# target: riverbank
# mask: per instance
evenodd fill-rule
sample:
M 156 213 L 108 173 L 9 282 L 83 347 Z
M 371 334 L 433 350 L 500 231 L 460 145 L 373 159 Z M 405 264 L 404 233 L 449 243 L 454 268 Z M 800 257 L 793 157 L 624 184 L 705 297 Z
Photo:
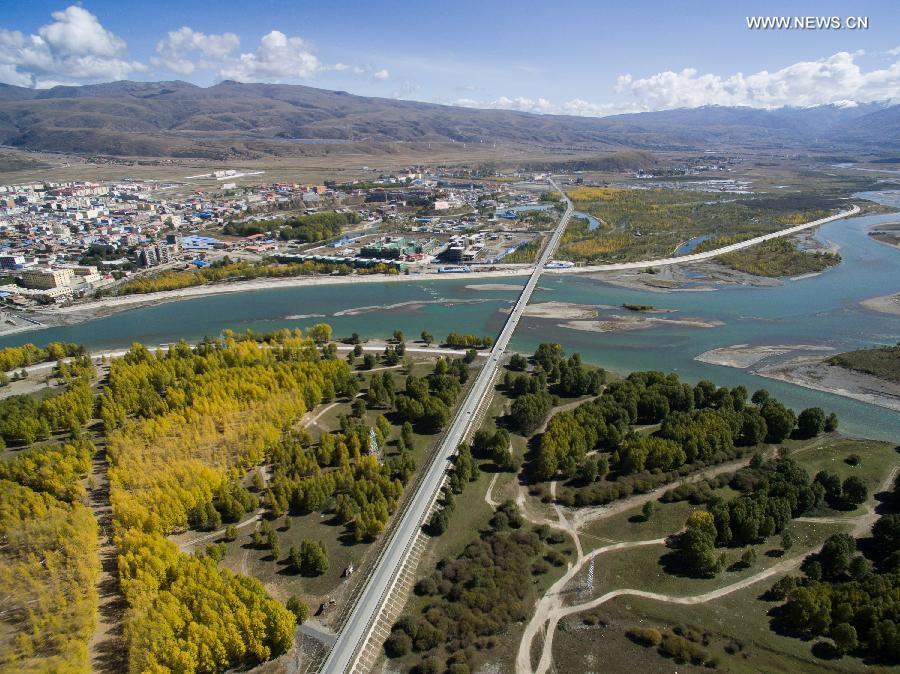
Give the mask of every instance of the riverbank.
M 160 292 L 117 296 L 77 303 L 66 306 L 30 311 L 25 315 L 35 323 L 27 323 L 16 314 L 10 314 L 21 322 L 16 325 L 0 324 L 0 335 L 8 335 L 51 327 L 70 325 L 110 315 L 119 312 L 139 307 L 153 306 L 165 303 L 208 296 L 287 288 L 366 283 L 386 283 L 449 280 L 454 274 L 424 273 L 405 275 L 389 275 L 311 276 L 224 282 Z M 506 278 L 529 275 L 529 267 L 511 269 L 476 271 L 466 274 L 467 278 Z M 517 289 L 522 287 L 512 284 L 485 284 L 484 290 Z
M 27 315 L 36 324 L 11 324 L 7 322 L 0 326 L 0 336 L 49 327 L 63 326 L 109 315 L 122 310 L 205 296 L 291 287 L 357 283 L 376 283 L 447 280 L 448 274 L 423 273 L 406 275 L 365 275 L 297 277 L 281 279 L 270 278 L 247 281 L 229 281 L 168 291 L 104 298 L 51 309 L 30 311 Z M 698 281 L 696 267 L 688 272 L 682 269 L 682 265 L 693 265 L 768 241 L 805 232 L 827 223 L 858 214 L 861 208 L 854 205 L 847 211 L 811 222 L 709 251 L 659 259 L 627 263 L 617 263 L 576 268 L 546 269 L 547 274 L 599 274 L 593 277 L 608 283 L 644 289 L 665 290 L 714 290 L 723 282 L 722 275 L 745 285 L 766 285 L 766 281 L 774 281 L 773 286 L 781 283 L 776 279 L 765 279 L 730 270 L 720 265 L 706 268 L 705 284 Z M 531 275 L 532 266 L 522 266 L 492 271 L 474 271 L 466 273 L 466 278 L 506 278 Z M 496 290 L 504 284 L 482 284 L 482 289 Z M 646 277 L 657 277 L 652 282 Z
M 711 349 L 695 357 L 695 361 L 741 369 L 746 369 L 767 358 L 782 355 L 796 351 L 835 351 L 832 347 L 802 344 L 796 345 L 758 345 L 739 344 L 730 346 Z
M 870 310 L 893 315 L 900 316 L 900 293 L 894 293 L 894 294 L 876 297 L 864 300 L 860 302 L 861 305 Z
M 779 279 L 756 276 L 728 268 L 714 261 L 706 261 L 683 265 L 673 265 L 660 268 L 588 273 L 587 277 L 615 286 L 630 289 L 663 293 L 674 292 L 707 292 L 735 286 L 754 287 L 776 287 L 782 285 L 783 281 Z
M 605 315 L 599 320 L 572 320 L 559 324 L 559 327 L 575 330 L 601 333 L 643 330 L 657 327 L 670 326 L 697 328 L 714 328 L 724 325 L 724 322 L 716 319 L 688 318 L 659 318 L 646 316 L 610 314 L 612 315 Z
M 900 384 L 888 381 L 863 373 L 850 370 L 825 362 L 826 356 L 799 356 L 785 362 L 759 368 L 754 373 L 760 376 L 850 398 L 900 412 Z

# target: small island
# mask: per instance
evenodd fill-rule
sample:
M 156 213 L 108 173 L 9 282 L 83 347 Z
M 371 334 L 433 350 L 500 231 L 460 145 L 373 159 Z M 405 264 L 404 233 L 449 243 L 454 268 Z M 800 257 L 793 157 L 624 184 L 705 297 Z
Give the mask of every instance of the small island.
M 834 355 L 825 361 L 830 365 L 839 366 L 843 368 L 871 375 L 880 379 L 900 384 L 900 341 L 894 346 L 884 346 L 865 349 Z

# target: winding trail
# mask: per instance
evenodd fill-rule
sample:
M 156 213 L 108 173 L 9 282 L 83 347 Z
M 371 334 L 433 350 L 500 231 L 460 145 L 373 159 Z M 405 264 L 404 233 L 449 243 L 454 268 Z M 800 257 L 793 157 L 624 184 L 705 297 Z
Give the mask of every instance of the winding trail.
M 534 674 L 544 674 L 549 670 L 552 659 L 552 642 L 559 620 L 571 614 L 590 610 L 620 596 L 634 596 L 658 601 L 684 605 L 695 605 L 714 600 L 745 588 L 778 574 L 799 566 L 809 553 L 781 561 L 754 575 L 732 584 L 700 595 L 678 596 L 645 591 L 636 589 L 623 589 L 613 590 L 591 601 L 573 606 L 552 608 L 541 622 L 546 621 L 545 638 L 541 657 Z M 516 664 L 516 674 L 531 672 L 530 653 L 530 640 L 525 650 L 523 663 L 523 640 L 518 654 Z M 651 541 L 643 541 L 639 543 L 647 545 L 665 542 L 664 538 Z M 611 550 L 616 546 L 599 549 L 604 552 Z
M 590 610 L 620 596 L 635 596 L 665 602 L 686 605 L 705 603 L 745 588 L 756 583 L 799 566 L 807 556 L 818 551 L 819 547 L 792 558 L 783 560 L 754 575 L 718 589 L 697 595 L 679 596 L 628 588 L 612 590 L 597 598 L 581 604 L 570 606 L 563 606 L 563 596 L 567 585 L 591 559 L 606 553 L 636 547 L 666 544 L 668 538 L 660 538 L 611 544 L 583 554 L 578 531 L 585 523 L 620 513 L 650 500 L 664 488 L 649 493 L 632 497 L 616 503 L 613 508 L 593 509 L 589 515 L 576 511 L 574 526 L 568 519 L 560 506 L 556 505 L 559 522 L 555 528 L 563 528 L 575 539 L 577 550 L 577 558 L 564 575 L 550 587 L 537 603 L 533 614 L 522 635 L 515 663 L 516 674 L 546 674 L 551 665 L 553 636 L 560 620 L 572 614 Z M 850 534 L 857 538 L 868 534 L 878 517 L 875 508 L 867 503 L 862 514 L 848 517 L 798 517 L 795 521 L 817 523 L 832 523 L 852 525 Z M 748 458 L 731 462 L 666 485 L 664 489 L 738 468 L 750 462 Z M 536 669 L 531 668 L 531 650 L 534 639 L 539 632 L 544 635 L 540 660 Z M 895 465 L 884 479 L 876 493 L 890 489 L 900 469 Z M 815 444 L 797 449 L 794 453 L 805 451 L 819 445 Z M 556 481 L 551 486 L 551 494 L 555 495 Z
M 531 645 L 535 637 L 549 621 L 554 629 L 560 617 L 553 618 L 566 609 L 563 605 L 563 592 L 566 586 L 577 574 L 587 561 L 608 552 L 645 546 L 666 544 L 665 537 L 650 540 L 616 543 L 596 549 L 584 556 L 580 557 L 574 565 L 570 565 L 566 573 L 550 587 L 543 597 L 539 600 L 531 619 L 527 625 L 521 639 L 516 659 L 516 674 L 531 674 Z M 548 629 L 546 638 L 543 646 L 542 661 L 547 657 L 547 664 L 549 667 L 549 655 L 552 651 L 552 630 Z

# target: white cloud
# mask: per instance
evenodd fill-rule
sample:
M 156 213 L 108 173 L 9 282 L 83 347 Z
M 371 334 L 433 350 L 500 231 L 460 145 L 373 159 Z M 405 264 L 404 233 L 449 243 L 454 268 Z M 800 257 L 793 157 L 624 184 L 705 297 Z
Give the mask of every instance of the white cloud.
M 339 62 L 331 65 L 326 65 L 322 67 L 322 71 L 332 71 L 343 72 L 348 71 L 357 76 L 370 76 L 376 80 L 383 81 L 389 79 L 390 75 L 388 70 L 383 68 L 376 71 L 371 65 L 361 66 L 354 66 Z
M 238 59 L 224 65 L 218 72 L 220 78 L 246 82 L 255 81 L 281 82 L 312 77 L 322 69 L 322 65 L 307 43 L 301 37 L 289 37 L 276 29 L 262 37 L 259 45 L 255 51 L 241 54 Z
M 237 58 L 230 57 L 230 49 L 218 65 L 218 78 L 247 82 L 285 82 L 311 78 L 321 73 L 330 72 L 348 72 L 354 75 L 368 77 L 382 81 L 389 78 L 389 71 L 383 68 L 377 70 L 371 66 L 352 65 L 340 62 L 329 64 L 322 63 L 314 52 L 313 47 L 301 37 L 290 37 L 279 31 L 274 30 L 262 37 L 259 45 L 253 52 L 243 53 Z
M 95 15 L 79 6 L 73 5 L 63 10 L 52 13 L 53 22 L 41 27 L 36 34 L 26 35 L 18 31 L 0 29 L 0 80 L 8 83 L 41 88 L 61 83 L 81 83 L 125 79 L 132 72 L 145 70 L 142 63 L 125 61 L 122 56 L 126 48 L 126 42 L 103 27 Z
M 23 86 L 43 88 L 60 84 L 75 84 L 127 79 L 131 73 L 148 71 L 145 64 L 125 59 L 126 42 L 101 24 L 97 17 L 81 6 L 74 5 L 52 14 L 52 22 L 39 28 L 35 34 L 0 28 L 0 82 Z M 187 26 L 169 32 L 157 42 L 154 57 L 149 61 L 156 70 L 187 77 L 199 70 L 216 72 L 219 79 L 265 82 L 286 82 L 307 79 L 328 71 L 344 71 L 378 81 L 390 79 L 389 70 L 368 65 L 322 64 L 308 41 L 274 30 L 263 36 L 254 50 L 237 54 L 241 39 L 235 33 L 207 34 Z
M 900 56 L 900 46 L 894 48 L 889 50 L 886 52 L 888 55 L 895 56 Z
M 900 60 L 886 68 L 864 72 L 856 62 L 859 53 L 840 52 L 824 59 L 796 63 L 774 72 L 762 71 L 746 76 L 740 73 L 724 77 L 713 74 L 699 74 L 697 70 L 688 68 L 679 72 L 667 71 L 637 80 L 630 75 L 623 75 L 618 80 L 615 90 L 632 98 L 636 104 L 658 109 L 712 105 L 770 108 L 789 106 L 803 107 L 827 104 L 865 103 L 875 101 L 900 100 Z
M 594 103 L 578 98 L 557 104 L 544 98 L 512 97 L 502 96 L 493 100 L 456 99 L 453 104 L 469 107 L 507 109 L 542 114 L 560 114 L 584 116 L 600 116 L 684 107 L 688 108 L 708 105 L 741 106 L 769 109 L 787 106 L 806 107 L 829 104 L 844 107 L 879 101 L 900 102 L 900 60 L 885 68 L 865 71 L 855 62 L 865 54 L 862 50 L 853 53 L 841 52 L 820 60 L 795 63 L 774 72 L 762 71 L 746 76 L 741 73 L 728 76 L 701 74 L 695 69 L 688 68 L 678 72 L 666 71 L 641 79 L 628 74 L 619 76 L 615 90 L 625 101 L 614 103 Z M 899 48 L 890 52 L 900 54 Z
M 184 26 L 177 30 L 169 32 L 166 37 L 158 42 L 156 48 L 157 57 L 151 60 L 154 65 L 187 77 L 197 68 L 208 69 L 227 59 L 239 45 L 240 39 L 235 33 L 205 34 Z M 198 54 L 200 59 L 195 61 Z
M 541 97 L 534 99 L 523 97 L 510 98 L 502 95 L 499 99 L 487 101 L 481 101 L 469 98 L 460 98 L 455 100 L 450 104 L 466 107 L 489 109 L 502 109 L 541 114 L 554 114 L 584 116 L 604 116 L 629 112 L 637 112 L 646 111 L 643 107 L 630 104 L 609 103 L 605 104 L 592 103 L 582 99 L 573 99 L 560 104 L 553 103 L 547 99 Z

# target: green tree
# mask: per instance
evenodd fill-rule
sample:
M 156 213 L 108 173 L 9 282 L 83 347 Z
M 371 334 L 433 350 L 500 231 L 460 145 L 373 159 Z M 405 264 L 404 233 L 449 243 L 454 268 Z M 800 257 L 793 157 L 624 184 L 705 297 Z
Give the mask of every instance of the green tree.
M 781 442 L 789 436 L 796 424 L 796 418 L 792 411 L 776 400 L 770 398 L 761 406 L 760 411 L 766 422 L 769 435 L 769 439 L 773 442 Z
M 806 586 L 799 587 L 791 592 L 785 607 L 785 617 L 789 625 L 795 629 L 817 635 L 826 633 L 831 624 L 831 600 L 828 586 L 822 583 L 813 582 Z
M 685 532 L 681 536 L 679 540 L 679 547 L 681 558 L 687 569 L 698 575 L 705 576 L 711 576 L 717 574 L 720 569 L 718 558 L 715 551 L 716 529 L 712 515 L 708 511 L 695 509 L 687 519 Z
M 405 421 L 401 428 L 401 438 L 405 444 L 407 448 L 412 449 L 414 445 L 413 426 L 409 421 Z
M 811 407 L 803 410 L 797 418 L 797 425 L 799 433 L 804 437 L 811 438 L 816 436 L 825 430 L 826 418 L 824 411 L 818 407 Z
M 768 434 L 768 428 L 765 420 L 761 413 L 755 408 L 746 408 L 741 413 L 741 436 L 742 444 L 749 446 L 753 446 L 763 442 L 766 438 Z
M 440 508 L 433 513 L 428 523 L 428 533 L 433 536 L 440 536 L 447 531 L 449 524 L 449 517 L 445 508 Z
M 848 574 L 852 556 L 856 549 L 856 542 L 850 535 L 839 532 L 828 537 L 824 543 L 818 555 L 818 560 L 821 565 L 823 576 L 829 578 L 841 578 Z
M 413 645 L 410 637 L 404 630 L 394 630 L 384 644 L 385 651 L 388 657 L 393 658 L 403 657 L 411 651 Z
M 299 547 L 295 546 L 291 546 L 288 557 L 290 568 L 296 573 L 300 573 L 302 570 L 302 560 Z
M 361 419 L 365 417 L 366 411 L 366 403 L 362 398 L 358 398 L 353 401 L 351 408 L 354 417 Z
M 508 365 L 508 369 L 515 371 L 526 371 L 528 363 L 526 357 L 518 353 L 514 353 L 510 358 Z
M 841 498 L 842 486 L 839 476 L 835 473 L 823 470 L 818 472 L 814 479 L 815 482 L 822 485 L 825 497 L 829 502 L 833 503 L 837 501 Z
M 329 564 L 327 553 L 324 547 L 320 542 L 311 540 L 302 540 L 299 553 L 301 573 L 310 576 L 317 576 L 327 571 Z
M 842 486 L 842 497 L 845 503 L 855 506 L 860 505 L 866 501 L 868 497 L 868 490 L 864 481 L 857 476 L 853 475 L 845 479 Z
M 430 346 L 434 341 L 434 337 L 430 332 L 423 330 L 420 335 L 421 339 L 426 345 L 426 346 Z
M 513 426 L 524 434 L 530 434 L 544 421 L 550 409 L 551 401 L 549 394 L 545 391 L 532 394 L 526 394 L 516 399 L 511 406 L 510 415 Z
M 286 603 L 286 608 L 294 614 L 297 620 L 298 624 L 302 624 L 308 620 L 310 615 L 310 609 L 298 596 L 292 595 Z
M 888 554 L 895 551 L 900 550 L 900 513 L 890 513 L 882 516 L 874 523 L 872 530 L 872 534 L 875 548 Z
M 794 542 L 792 534 L 788 530 L 784 530 L 782 534 L 781 541 L 781 548 L 787 553 L 793 546 L 793 542 Z
M 847 623 L 841 623 L 832 627 L 831 636 L 839 653 L 846 653 L 855 650 L 858 646 L 858 640 L 856 628 Z

